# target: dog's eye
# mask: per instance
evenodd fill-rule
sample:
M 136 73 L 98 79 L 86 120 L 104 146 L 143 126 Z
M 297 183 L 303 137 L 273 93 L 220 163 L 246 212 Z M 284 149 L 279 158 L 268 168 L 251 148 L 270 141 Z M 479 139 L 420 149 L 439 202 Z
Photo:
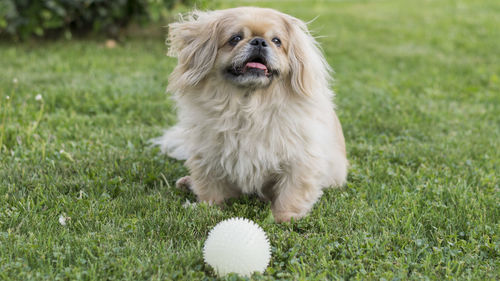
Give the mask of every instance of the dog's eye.
M 276 37 L 272 39 L 272 41 L 276 46 L 280 47 L 282 43 L 281 44 L 281 40 L 278 38 Z
M 230 38 L 232 39 L 229 40 L 229 44 L 233 46 L 235 46 L 238 42 L 242 40 L 242 36 L 238 35 L 236 35 Z

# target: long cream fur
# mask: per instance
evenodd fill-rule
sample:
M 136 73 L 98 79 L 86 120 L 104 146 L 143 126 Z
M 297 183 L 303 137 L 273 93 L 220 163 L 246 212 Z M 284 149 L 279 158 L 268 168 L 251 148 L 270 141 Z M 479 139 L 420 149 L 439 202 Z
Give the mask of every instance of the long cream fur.
M 178 64 L 170 77 L 168 91 L 172 93 L 178 107 L 178 124 L 166 131 L 163 136 L 155 140 L 162 150 L 175 158 L 185 160 L 191 176 L 179 179 L 178 186 L 188 186 L 201 201 L 218 204 L 229 198 L 243 194 L 254 193 L 272 202 L 272 210 L 276 221 L 280 222 L 305 216 L 321 195 L 323 187 L 342 186 L 346 180 L 348 162 L 346 158 L 344 140 L 340 123 L 334 111 L 333 94 L 329 88 L 329 67 L 315 41 L 302 21 L 271 9 L 245 7 L 211 12 L 193 12 L 188 17 L 170 25 L 169 36 L 170 54 L 178 58 Z M 237 24 L 241 24 L 251 31 L 263 26 L 263 21 L 269 21 L 269 26 L 277 26 L 286 31 L 283 49 L 275 51 L 277 64 L 282 72 L 269 86 L 253 88 L 237 87 L 220 75 L 218 67 L 225 58 L 233 56 L 223 47 L 227 36 L 224 31 Z

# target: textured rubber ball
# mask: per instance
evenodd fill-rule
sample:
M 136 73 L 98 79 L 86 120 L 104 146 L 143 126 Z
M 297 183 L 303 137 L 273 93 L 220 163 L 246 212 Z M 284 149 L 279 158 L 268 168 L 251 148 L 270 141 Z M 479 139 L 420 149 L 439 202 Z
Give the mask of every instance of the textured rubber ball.
M 269 263 L 271 257 L 270 244 L 266 234 L 260 226 L 250 220 L 242 218 L 231 218 L 218 223 L 209 233 L 203 249 L 204 261 L 212 267 L 219 276 L 224 276 L 230 273 L 236 273 L 240 275 L 249 277 L 254 272 L 264 273 Z

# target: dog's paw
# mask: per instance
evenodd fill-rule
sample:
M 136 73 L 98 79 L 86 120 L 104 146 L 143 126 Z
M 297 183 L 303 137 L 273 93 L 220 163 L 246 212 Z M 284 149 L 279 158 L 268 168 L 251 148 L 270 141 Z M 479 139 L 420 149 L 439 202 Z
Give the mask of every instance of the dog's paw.
M 303 217 L 305 215 L 303 214 L 299 214 L 292 212 L 280 212 L 274 211 L 273 214 L 274 219 L 276 223 L 279 223 L 290 222 L 291 219 L 297 220 Z
M 175 186 L 179 189 L 187 191 L 191 190 L 192 182 L 191 178 L 190 176 L 186 176 L 177 180 Z

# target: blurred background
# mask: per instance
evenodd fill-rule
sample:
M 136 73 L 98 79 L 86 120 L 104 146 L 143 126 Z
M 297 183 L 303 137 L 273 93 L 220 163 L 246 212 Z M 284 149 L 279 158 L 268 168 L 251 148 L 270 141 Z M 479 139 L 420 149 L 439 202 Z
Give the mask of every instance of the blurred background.
M 142 26 L 157 23 L 168 19 L 172 11 L 180 6 L 196 6 L 202 8 L 210 6 L 211 1 L 181 0 L 119 0 L 115 1 L 97 0 L 1 0 L 0 5 L 0 36 L 18 41 L 30 38 L 60 38 L 71 39 L 74 35 L 103 34 L 114 38 L 122 36 L 128 26 L 132 24 L 138 24 Z

